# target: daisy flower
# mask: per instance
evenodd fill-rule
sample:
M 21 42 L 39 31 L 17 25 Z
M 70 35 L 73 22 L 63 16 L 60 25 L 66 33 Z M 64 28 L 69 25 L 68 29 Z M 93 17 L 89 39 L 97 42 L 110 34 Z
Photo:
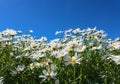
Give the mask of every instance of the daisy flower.
M 111 58 L 114 62 L 115 60 L 115 62 L 117 65 L 120 64 L 120 56 L 116 56 L 112 55 Z
M 18 65 L 16 68 L 16 70 L 17 72 L 21 72 L 25 69 L 25 65 Z
M 57 73 L 53 71 L 49 72 L 45 70 L 43 70 L 43 74 L 45 75 L 40 75 L 39 78 L 45 78 L 42 80 L 48 80 L 49 81 L 51 79 L 55 79 L 55 77 L 57 74 Z
M 76 52 L 75 55 L 71 57 L 70 56 L 66 56 L 65 61 L 66 62 L 65 65 L 67 65 L 72 64 L 72 65 L 76 64 L 80 64 L 80 59 L 81 61 L 80 54 L 79 56 Z

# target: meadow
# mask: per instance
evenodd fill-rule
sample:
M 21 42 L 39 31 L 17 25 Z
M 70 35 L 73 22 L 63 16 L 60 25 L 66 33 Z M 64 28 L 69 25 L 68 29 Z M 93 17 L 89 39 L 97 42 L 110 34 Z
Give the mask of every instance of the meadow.
M 41 37 L 40 39 L 36 39 L 32 34 L 33 32 L 34 31 L 30 30 L 29 34 L 26 35 L 21 32 L 23 31 L 16 31 L 12 29 L 7 29 L 3 31 L 0 32 L 0 84 L 120 84 L 120 38 L 116 38 L 113 40 L 107 37 L 107 34 L 102 30 L 98 30 L 95 28 L 89 28 L 81 30 L 82 29 L 78 28 L 76 29 L 71 29 L 64 31 L 58 31 L 54 34 L 57 35 L 61 35 L 61 37 L 59 38 L 52 39 L 51 41 L 47 41 L 47 37 Z

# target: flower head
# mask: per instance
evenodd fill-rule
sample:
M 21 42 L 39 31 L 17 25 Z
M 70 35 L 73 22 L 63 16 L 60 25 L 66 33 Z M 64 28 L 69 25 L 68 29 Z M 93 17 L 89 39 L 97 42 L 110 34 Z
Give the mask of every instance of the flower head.
M 5 36 L 15 36 L 16 35 L 16 31 L 12 29 L 8 29 L 6 30 L 1 33 Z
M 44 78 L 45 81 L 47 78 L 48 82 L 50 79 L 55 79 L 55 77 L 57 74 L 57 73 L 53 71 L 49 72 L 45 70 L 43 70 L 43 74 L 45 75 L 40 75 L 39 78 Z
M 69 56 L 68 55 L 65 59 L 66 64 L 65 62 L 66 65 L 72 64 L 72 65 L 76 64 L 80 64 L 80 59 L 81 61 L 80 54 L 79 56 L 76 52 L 75 55 L 71 57 Z
M 120 64 L 120 56 L 116 56 L 112 55 L 111 58 L 114 62 L 115 61 L 116 64 Z
M 16 68 L 16 70 L 17 72 L 21 72 L 25 69 L 25 65 L 18 65 Z

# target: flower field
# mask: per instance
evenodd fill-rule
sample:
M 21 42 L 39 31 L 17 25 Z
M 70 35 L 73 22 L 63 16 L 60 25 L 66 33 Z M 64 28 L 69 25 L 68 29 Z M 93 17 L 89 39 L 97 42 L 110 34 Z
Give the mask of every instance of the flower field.
M 33 36 L 32 35 L 33 31 L 31 29 L 28 35 L 23 34 L 22 31 L 16 31 L 11 29 L 7 29 L 3 31 L 0 32 L 0 84 L 120 84 L 120 38 L 117 38 L 114 40 L 108 38 L 103 30 L 98 30 L 95 28 L 91 28 L 80 30 L 82 29 L 76 28 L 78 29 L 71 29 L 64 31 L 58 31 L 54 34 L 57 35 L 61 35 L 61 38 L 54 39 L 48 42 L 46 37 L 42 37 L 39 39 L 37 39 Z

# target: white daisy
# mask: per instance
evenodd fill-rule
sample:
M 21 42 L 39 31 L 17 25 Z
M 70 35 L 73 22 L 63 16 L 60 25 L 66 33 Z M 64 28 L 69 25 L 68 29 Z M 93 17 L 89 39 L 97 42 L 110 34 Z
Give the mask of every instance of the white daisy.
M 16 70 L 17 72 L 21 72 L 25 69 L 25 65 L 18 65 L 16 68 Z
M 47 78 L 48 82 L 50 79 L 55 79 L 55 77 L 57 74 L 57 73 L 53 71 L 49 72 L 45 70 L 43 70 L 43 74 L 45 75 L 40 75 L 39 78 L 44 78 L 45 81 Z
M 115 60 L 115 62 L 117 65 L 120 64 L 120 56 L 118 56 L 112 55 L 111 58 L 114 62 Z
M 78 28 L 72 31 L 74 32 L 72 33 L 76 34 L 80 34 L 81 31 L 80 28 Z
M 15 36 L 16 35 L 16 31 L 12 29 L 7 29 L 8 30 L 4 30 L 2 33 L 3 35 L 8 36 Z
M 55 35 L 58 35 L 62 33 L 64 31 L 56 31 Z
M 52 64 L 46 67 L 46 68 L 48 72 L 55 71 L 57 69 L 56 65 Z
M 29 33 L 33 33 L 33 30 L 29 30 Z
M 80 64 L 80 60 L 83 58 L 80 58 L 80 54 L 79 56 L 76 52 L 75 55 L 71 57 L 69 56 L 68 55 L 65 59 L 65 65 L 67 65 L 72 64 L 72 65 L 76 64 Z

